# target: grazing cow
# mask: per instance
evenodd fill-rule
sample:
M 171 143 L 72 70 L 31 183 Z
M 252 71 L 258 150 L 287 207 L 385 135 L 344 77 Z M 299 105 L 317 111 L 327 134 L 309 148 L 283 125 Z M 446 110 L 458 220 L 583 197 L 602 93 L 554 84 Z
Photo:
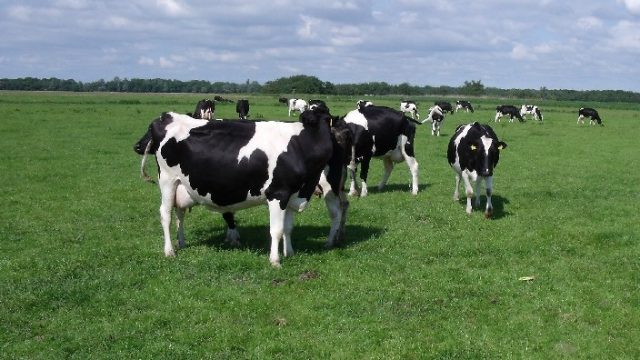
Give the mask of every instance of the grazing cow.
M 196 119 L 201 119 L 212 120 L 214 115 L 215 109 L 215 104 L 213 100 L 207 99 L 201 99 L 197 104 L 192 117 Z
M 426 122 L 432 122 L 432 135 L 440 136 L 440 129 L 445 117 L 443 109 L 440 106 L 436 105 L 429 109 L 429 114 L 426 119 L 422 121 L 423 125 Z
M 439 106 L 444 113 L 449 112 L 452 114 L 454 113 L 454 110 L 451 104 L 452 103 L 450 103 L 446 101 L 436 101 L 434 104 L 434 105 Z
M 232 103 L 234 101 L 217 95 L 215 97 L 214 95 L 214 100 L 219 102 Z
M 302 99 L 297 99 L 293 98 L 288 100 L 288 116 L 290 117 L 292 112 L 299 111 L 297 112 L 301 113 L 308 109 L 308 105 L 306 101 Z
M 329 112 L 329 109 L 326 104 L 325 101 L 315 99 L 317 100 L 310 100 L 309 103 L 309 109 L 312 110 L 316 109 L 317 108 L 321 108 L 325 110 L 323 111 Z
M 486 193 L 487 197 L 485 212 L 485 218 L 491 218 L 493 214 L 491 199 L 493 188 L 493 171 L 498 162 L 500 150 L 506 148 L 507 144 L 499 140 L 491 127 L 476 122 L 471 124 L 458 126 L 448 145 L 447 157 L 450 165 L 455 172 L 455 188 L 453 196 L 455 201 L 459 201 L 459 185 L 461 176 L 464 182 L 467 199 L 466 212 L 470 215 L 472 211 L 471 198 L 474 194 L 472 183 L 476 184 L 475 201 L 475 206 L 480 207 L 479 193 L 481 180 L 485 180 Z
M 249 101 L 245 99 L 241 99 L 237 101 L 236 106 L 236 112 L 238 113 L 239 119 L 244 120 L 246 120 L 249 112 Z
M 526 120 L 526 114 L 531 114 L 534 120 L 543 121 L 543 116 L 538 106 L 534 105 L 522 105 L 520 112 L 522 118 Z
M 523 122 L 524 120 L 521 115 L 519 111 L 515 106 L 511 105 L 501 105 L 496 107 L 496 111 L 495 122 L 499 122 L 502 116 L 507 116 L 507 114 L 510 118 L 510 122 L 513 122 L 514 117 L 518 118 L 520 122 Z
M 360 100 L 355 104 L 357 105 L 356 109 L 361 109 L 367 106 L 369 106 L 373 105 L 373 102 L 365 100 Z
M 147 132 L 133 148 L 138 154 L 155 154 L 158 167 L 158 182 L 161 194 L 160 213 L 164 239 L 164 252 L 166 256 L 174 256 L 175 252 L 171 242 L 170 227 L 172 208 L 176 209 L 178 245 L 184 247 L 184 233 L 183 222 L 186 210 L 196 205 L 203 205 L 214 211 L 222 212 L 228 224 L 233 222 L 234 213 L 239 210 L 263 204 L 269 207 L 271 243 L 269 260 L 273 266 L 280 267 L 279 244 L 282 238 L 284 256 L 292 256 L 291 234 L 295 213 L 305 209 L 317 186 L 321 187 L 331 218 L 331 227 L 326 244 L 329 248 L 342 239 L 348 202 L 343 191 L 345 168 L 351 148 L 351 133 L 344 121 L 336 120 L 327 113 L 319 111 L 308 111 L 300 114 L 300 122 L 205 121 L 174 113 L 165 113 L 150 124 Z M 230 227 L 227 231 L 227 241 L 238 243 L 238 231 Z
M 358 195 L 355 180 L 358 162 L 361 164 L 361 187 L 360 196 L 363 197 L 368 195 L 367 182 L 368 173 L 371 157 L 383 159 L 385 172 L 383 177 L 378 186 L 379 190 L 383 189 L 388 180 L 395 163 L 406 161 L 411 174 L 411 191 L 415 196 L 418 191 L 418 163 L 415 157 L 413 144 L 416 130 L 415 125 L 416 121 L 393 109 L 387 107 L 371 105 L 351 111 L 345 115 L 344 120 L 349 126 L 353 135 L 353 145 L 351 157 L 351 162 L 348 167 L 351 180 L 349 195 Z
M 419 119 L 419 116 L 417 104 L 413 101 L 406 101 L 402 100 L 400 106 L 400 110 L 403 114 L 407 112 L 411 113 L 413 119 Z
M 467 112 L 469 112 L 469 110 L 472 114 L 474 111 L 474 110 L 470 102 L 463 100 L 459 100 L 456 102 L 456 106 L 455 110 L 456 112 L 461 109 L 463 109 Z
M 280 97 L 278 100 L 279 103 L 288 104 L 288 99 L 285 97 Z
M 579 115 L 577 123 L 580 124 L 580 123 L 584 124 L 584 118 L 589 116 L 590 120 L 590 125 L 594 125 L 596 123 L 602 126 L 603 126 L 602 120 L 596 110 L 592 108 L 580 108 L 578 113 Z

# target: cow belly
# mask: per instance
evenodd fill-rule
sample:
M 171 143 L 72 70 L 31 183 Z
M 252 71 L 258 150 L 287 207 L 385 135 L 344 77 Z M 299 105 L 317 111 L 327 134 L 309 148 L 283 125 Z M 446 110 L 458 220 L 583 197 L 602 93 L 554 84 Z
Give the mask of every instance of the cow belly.
M 263 193 L 258 196 L 251 196 L 248 191 L 245 199 L 232 204 L 223 205 L 217 204 L 212 200 L 211 194 L 201 195 L 186 182 L 181 182 L 177 190 L 184 189 L 179 193 L 183 192 L 187 194 L 191 200 L 193 205 L 195 204 L 202 205 L 213 211 L 220 212 L 232 212 L 256 206 L 266 204 L 267 200 Z

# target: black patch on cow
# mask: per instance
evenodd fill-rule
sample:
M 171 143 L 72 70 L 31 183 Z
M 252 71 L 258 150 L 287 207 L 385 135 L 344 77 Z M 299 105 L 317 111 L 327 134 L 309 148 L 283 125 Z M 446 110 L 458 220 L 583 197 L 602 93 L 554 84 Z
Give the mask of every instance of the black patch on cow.
M 185 176 L 189 176 L 190 185 L 202 196 L 210 194 L 213 202 L 218 205 L 225 206 L 244 201 L 249 193 L 253 196 L 260 196 L 260 189 L 268 178 L 268 162 L 267 155 L 260 149 L 255 149 L 248 159 L 244 156 L 239 163 L 237 158 L 241 148 L 247 144 L 255 134 L 255 124 L 248 122 L 232 122 L 216 121 L 191 130 L 189 137 L 179 142 L 174 138 L 169 138 L 162 148 L 161 154 L 169 166 L 180 165 L 182 171 Z

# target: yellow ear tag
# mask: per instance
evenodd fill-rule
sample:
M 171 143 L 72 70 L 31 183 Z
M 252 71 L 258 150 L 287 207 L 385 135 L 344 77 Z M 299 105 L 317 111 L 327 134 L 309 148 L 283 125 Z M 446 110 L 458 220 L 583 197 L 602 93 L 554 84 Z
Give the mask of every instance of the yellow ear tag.
M 501 145 L 497 147 L 499 148 L 498 149 L 502 150 L 503 149 L 505 148 Z
M 475 150 L 473 151 L 477 150 L 477 149 L 476 145 L 471 145 L 471 150 Z

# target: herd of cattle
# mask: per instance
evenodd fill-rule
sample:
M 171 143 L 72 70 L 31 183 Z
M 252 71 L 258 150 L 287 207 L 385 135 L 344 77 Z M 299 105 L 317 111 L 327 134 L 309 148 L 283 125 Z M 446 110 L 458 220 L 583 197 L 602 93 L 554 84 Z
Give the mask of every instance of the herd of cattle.
M 325 246 L 332 247 L 343 240 L 349 202 L 343 189 L 348 176 L 350 182 L 348 195 L 364 197 L 368 194 L 367 179 L 371 158 L 382 159 L 385 171 L 377 189 L 384 189 L 395 163 L 407 162 L 411 176 L 411 194 L 418 194 L 418 162 L 413 151 L 417 124 L 432 122 L 432 135 L 438 135 L 445 114 L 460 111 L 474 112 L 473 106 L 468 101 L 458 100 L 454 108 L 449 102 L 437 102 L 429 108 L 429 115 L 420 123 L 417 103 L 403 100 L 399 110 L 362 100 L 344 116 L 332 116 L 325 101 L 280 98 L 288 107 L 288 114 L 299 112 L 299 122 L 261 121 L 247 121 L 250 103 L 245 99 L 237 100 L 236 109 L 240 120 L 214 119 L 215 101 L 205 99 L 198 102 L 195 111 L 186 115 L 169 112 L 152 121 L 143 137 L 133 147 L 142 157 L 141 172 L 146 179 L 145 165 L 148 155 L 155 155 L 161 199 L 160 214 L 166 256 L 175 256 L 170 229 L 172 212 L 175 208 L 178 246 L 185 246 L 184 221 L 186 211 L 196 205 L 203 205 L 211 210 L 222 213 L 227 226 L 226 242 L 238 246 L 240 237 L 235 225 L 235 211 L 266 204 L 269 210 L 271 243 L 269 259 L 273 266 L 280 267 L 279 245 L 282 240 L 282 255 L 293 255 L 291 236 L 295 213 L 303 211 L 315 193 L 324 198 L 330 217 L 330 230 Z M 466 198 L 466 213 L 473 213 L 472 199 L 475 195 L 475 206 L 480 207 L 480 186 L 484 180 L 486 194 L 485 217 L 492 217 L 493 172 L 499 160 L 500 151 L 506 147 L 490 126 L 474 122 L 458 126 L 448 144 L 447 159 L 455 174 L 454 200 L 458 201 L 460 178 L 464 183 Z M 519 109 L 510 104 L 496 107 L 496 123 L 503 115 L 523 121 L 528 113 L 536 120 L 544 121 L 538 106 L 524 105 Z M 578 123 L 589 117 L 592 123 L 603 124 L 597 112 L 591 108 L 580 108 Z M 360 169 L 360 185 L 355 184 L 358 165 Z

